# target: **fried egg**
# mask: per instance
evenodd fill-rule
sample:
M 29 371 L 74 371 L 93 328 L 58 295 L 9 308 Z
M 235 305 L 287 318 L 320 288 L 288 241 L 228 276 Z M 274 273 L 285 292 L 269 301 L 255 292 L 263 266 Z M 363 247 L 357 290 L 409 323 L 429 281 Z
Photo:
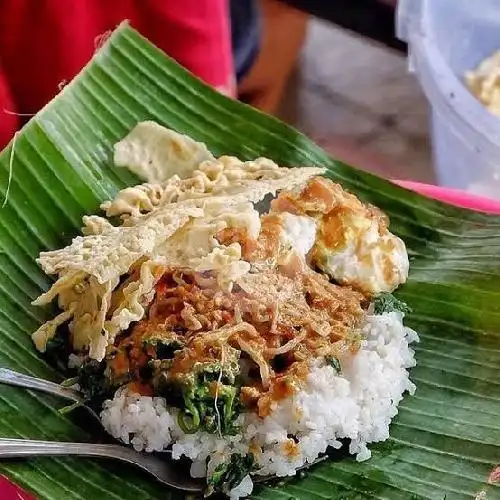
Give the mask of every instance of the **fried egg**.
M 290 213 L 280 214 L 281 229 L 280 236 L 280 242 L 284 245 L 289 245 L 300 255 L 301 255 L 304 259 L 313 247 L 316 239 L 316 228 L 317 224 L 315 219 L 311 217 L 295 215 Z
M 317 229 L 310 257 L 312 263 L 339 283 L 351 286 L 369 295 L 375 295 L 382 292 L 390 292 L 406 281 L 409 268 L 408 256 L 404 242 L 389 231 L 387 217 L 379 210 L 374 207 L 361 203 L 359 199 L 343 190 L 341 186 L 327 179 L 316 177 L 308 182 L 302 190 L 282 192 L 272 205 L 275 212 L 292 214 L 296 217 L 307 217 L 315 220 Z M 308 238 L 298 230 L 301 237 Z

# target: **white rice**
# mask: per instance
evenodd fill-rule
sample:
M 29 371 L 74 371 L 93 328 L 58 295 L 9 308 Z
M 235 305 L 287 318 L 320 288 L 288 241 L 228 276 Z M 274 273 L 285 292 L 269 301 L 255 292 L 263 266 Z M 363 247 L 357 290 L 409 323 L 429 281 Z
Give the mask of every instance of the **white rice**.
M 253 413 L 239 415 L 242 433 L 236 436 L 223 436 L 201 432 L 186 435 L 177 424 L 177 410 L 166 407 L 164 398 L 154 398 L 128 394 L 122 390 L 117 391 L 113 400 L 106 401 L 101 416 L 104 427 L 112 435 L 139 450 L 160 451 L 172 445 L 172 455 L 175 460 L 184 455 L 192 460 L 191 474 L 195 477 L 210 475 L 216 465 L 229 458 L 232 453 L 247 454 L 251 443 L 261 446 L 263 452 L 256 458 L 259 468 L 255 474 L 285 476 L 295 474 L 297 468 L 313 461 L 330 446 L 340 448 L 340 439 L 350 439 L 349 451 L 359 461 L 370 459 L 371 453 L 366 444 L 386 440 L 389 436 L 389 424 L 398 411 L 397 407 L 406 391 L 413 395 L 416 386 L 409 380 L 407 369 L 415 365 L 414 354 L 408 344 L 418 340 L 417 334 L 402 324 L 403 314 L 395 312 L 369 316 L 363 331 L 364 339 L 358 354 L 342 359 L 340 376 L 329 366 L 313 366 L 303 390 L 280 402 L 271 414 L 263 420 Z M 252 489 L 251 477 L 247 476 L 231 493 L 231 498 L 236 499 L 250 494 Z M 297 445 L 293 457 L 285 455 L 284 448 L 290 434 L 294 434 Z

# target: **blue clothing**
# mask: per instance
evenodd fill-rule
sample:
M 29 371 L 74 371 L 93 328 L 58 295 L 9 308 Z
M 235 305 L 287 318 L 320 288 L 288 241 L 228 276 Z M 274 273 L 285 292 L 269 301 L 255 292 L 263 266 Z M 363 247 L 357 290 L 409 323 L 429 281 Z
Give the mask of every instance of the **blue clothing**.
M 230 11 L 232 35 L 232 47 L 236 76 L 238 83 L 246 75 L 255 61 L 259 51 L 260 46 L 261 30 L 258 6 L 256 0 L 230 0 Z

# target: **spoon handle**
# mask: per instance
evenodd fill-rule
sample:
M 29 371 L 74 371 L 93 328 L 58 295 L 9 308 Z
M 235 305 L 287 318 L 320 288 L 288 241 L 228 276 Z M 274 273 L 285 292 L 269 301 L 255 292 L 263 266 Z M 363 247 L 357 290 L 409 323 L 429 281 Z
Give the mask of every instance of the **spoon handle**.
M 166 485 L 190 493 L 200 493 L 203 489 L 203 483 L 199 480 L 191 478 L 187 471 L 181 472 L 172 466 L 171 462 L 160 459 L 154 455 L 140 453 L 121 445 L 96 444 L 92 443 L 77 443 L 42 441 L 4 438 L 0 438 L 0 458 L 15 458 L 41 456 L 75 456 L 96 457 L 116 459 L 138 467 Z
M 0 458 L 8 458 L 38 456 L 50 456 L 73 455 L 115 458 L 133 462 L 137 455 L 137 453 L 121 445 L 115 445 L 87 443 L 74 443 L 43 441 L 5 438 L 0 438 Z
M 38 378 L 33 377 L 4 368 L 0 368 L 0 383 L 41 391 L 47 393 L 69 400 L 76 403 L 83 403 L 83 398 L 78 392 L 73 389 L 63 387 L 58 384 Z

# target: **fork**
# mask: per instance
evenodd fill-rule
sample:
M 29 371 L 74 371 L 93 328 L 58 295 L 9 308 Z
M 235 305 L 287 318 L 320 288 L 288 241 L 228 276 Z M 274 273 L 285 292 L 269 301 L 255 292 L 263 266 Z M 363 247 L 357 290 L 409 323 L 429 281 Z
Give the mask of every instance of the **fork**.
M 83 407 L 102 425 L 99 415 L 90 407 L 87 405 L 83 396 L 78 390 L 63 386 L 59 384 L 31 376 L 5 368 L 0 368 L 0 383 L 44 392 L 67 400 Z
M 136 466 L 152 476 L 162 484 L 189 493 L 200 493 L 204 488 L 203 481 L 192 478 L 188 474 L 182 473 L 169 461 L 163 460 L 151 454 L 140 453 L 121 445 L 84 443 L 55 442 L 4 438 L 0 438 L 0 458 L 14 458 L 40 456 L 63 456 L 76 455 L 80 456 L 116 459 Z

